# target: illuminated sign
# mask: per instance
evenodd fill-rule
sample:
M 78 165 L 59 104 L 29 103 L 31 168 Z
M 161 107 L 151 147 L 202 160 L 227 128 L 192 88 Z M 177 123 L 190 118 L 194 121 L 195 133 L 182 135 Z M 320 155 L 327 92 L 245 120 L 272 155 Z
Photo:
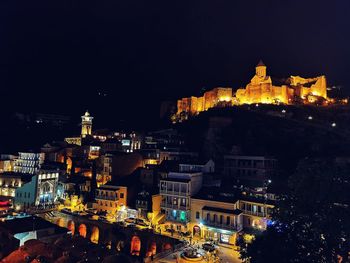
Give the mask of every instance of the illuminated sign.
M 130 146 L 130 140 L 126 139 L 123 139 L 122 142 L 122 146 Z

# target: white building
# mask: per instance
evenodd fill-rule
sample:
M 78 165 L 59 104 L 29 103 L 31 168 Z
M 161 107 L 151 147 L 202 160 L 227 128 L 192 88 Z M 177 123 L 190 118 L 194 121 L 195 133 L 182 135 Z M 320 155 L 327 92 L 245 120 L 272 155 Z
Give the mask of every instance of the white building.
M 215 172 L 215 164 L 213 160 L 211 159 L 205 162 L 194 161 L 192 162 L 180 162 L 179 165 L 179 171 L 182 172 L 194 172 L 211 173 Z
M 191 196 L 195 195 L 199 191 L 202 186 L 202 173 L 180 173 L 170 172 L 167 178 L 160 180 L 160 194 L 162 199 L 161 206 L 162 212 L 166 215 L 166 219 L 170 225 L 176 225 L 177 231 L 187 231 L 188 223 L 190 222 L 191 214 L 190 215 L 191 207 Z
M 45 154 L 43 153 L 22 152 L 19 152 L 19 156 L 18 157 L 15 161 L 14 168 L 14 172 L 20 173 L 33 174 L 37 173 L 39 170 L 45 159 Z
M 32 176 L 31 181 L 23 184 L 15 190 L 15 195 L 14 199 L 15 205 L 19 208 L 27 208 L 36 205 L 43 205 L 52 204 L 56 200 L 58 181 L 59 175 L 59 171 L 55 170 L 40 170 L 38 173 Z

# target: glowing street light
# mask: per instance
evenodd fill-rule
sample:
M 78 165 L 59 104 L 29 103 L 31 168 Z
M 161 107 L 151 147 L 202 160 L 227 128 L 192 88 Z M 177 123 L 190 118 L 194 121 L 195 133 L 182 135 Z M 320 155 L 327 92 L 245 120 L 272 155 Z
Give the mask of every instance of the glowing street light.
M 332 127 L 336 127 L 336 123 L 334 121 L 331 125 Z

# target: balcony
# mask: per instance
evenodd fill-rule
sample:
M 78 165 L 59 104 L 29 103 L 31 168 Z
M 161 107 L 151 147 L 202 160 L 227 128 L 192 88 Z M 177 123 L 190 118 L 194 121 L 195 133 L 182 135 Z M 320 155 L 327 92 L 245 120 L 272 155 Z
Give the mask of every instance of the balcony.
M 262 217 L 270 217 L 266 214 L 268 213 L 262 212 L 260 212 L 256 211 L 256 212 L 248 210 L 242 210 L 244 214 L 253 215 L 253 216 Z
M 190 207 L 188 206 L 180 205 L 167 202 L 161 202 L 161 208 L 167 209 L 165 208 L 179 210 L 185 211 L 190 210 Z
M 183 192 L 175 191 L 164 189 L 160 189 L 160 194 L 167 195 L 183 196 L 187 196 L 190 194 L 187 192 Z
M 212 227 L 216 228 L 221 229 L 232 231 L 238 232 L 242 230 L 243 229 L 242 225 L 238 225 L 236 226 L 231 224 L 229 225 L 223 223 L 211 221 L 203 220 L 203 224 L 208 227 Z
M 115 197 L 111 196 L 113 197 L 102 195 L 97 195 L 96 194 L 95 199 L 100 200 L 104 200 L 117 201 L 118 199 L 118 198 L 114 196 Z

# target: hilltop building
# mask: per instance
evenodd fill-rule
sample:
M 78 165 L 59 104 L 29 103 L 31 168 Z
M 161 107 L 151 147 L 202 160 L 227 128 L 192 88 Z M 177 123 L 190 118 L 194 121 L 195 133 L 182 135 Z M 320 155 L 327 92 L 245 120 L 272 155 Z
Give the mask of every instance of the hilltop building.
M 327 84 L 325 75 L 312 78 L 303 78 L 299 76 L 290 76 L 288 79 L 274 83 L 271 77 L 267 75 L 267 67 L 261 60 L 256 67 L 255 74 L 245 88 L 240 88 L 235 92 L 229 87 L 218 87 L 204 93 L 203 96 L 197 97 L 193 96 L 186 98 L 182 98 L 177 101 L 177 112 L 173 117 L 173 121 L 186 119 L 187 115 L 196 115 L 201 112 L 214 107 L 226 107 L 235 105 L 264 103 L 265 104 L 286 104 L 305 103 L 328 102 L 327 93 Z

